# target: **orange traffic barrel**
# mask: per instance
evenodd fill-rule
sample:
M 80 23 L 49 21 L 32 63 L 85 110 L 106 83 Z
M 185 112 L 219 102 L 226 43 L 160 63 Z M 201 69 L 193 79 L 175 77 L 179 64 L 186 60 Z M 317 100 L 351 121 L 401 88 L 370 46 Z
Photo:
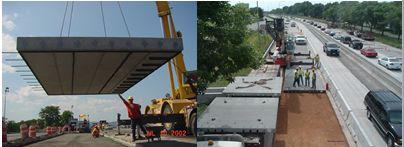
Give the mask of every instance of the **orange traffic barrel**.
M 51 133 L 51 127 L 49 126 L 47 126 L 46 131 L 46 135 L 50 135 Z
M 37 136 L 36 135 L 36 130 L 35 125 L 30 125 L 29 128 L 29 137 Z
M 2 142 L 7 142 L 7 127 L 5 122 L 2 122 Z
M 60 134 L 62 131 L 62 129 L 59 125 L 58 130 Z
M 20 127 L 21 137 L 23 138 L 27 138 L 28 136 L 28 129 L 26 124 L 21 124 Z
M 69 126 L 68 128 L 68 132 L 70 133 L 71 132 L 71 128 Z
M 52 134 L 55 134 L 56 132 L 56 127 L 52 127 Z

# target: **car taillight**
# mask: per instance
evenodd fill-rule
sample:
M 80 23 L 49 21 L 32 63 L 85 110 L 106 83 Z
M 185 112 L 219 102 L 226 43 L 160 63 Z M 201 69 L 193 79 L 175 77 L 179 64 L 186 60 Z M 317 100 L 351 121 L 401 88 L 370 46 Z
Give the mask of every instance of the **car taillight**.
M 344 41 L 346 41 L 345 38 Z
M 390 63 L 390 65 L 393 65 L 393 63 Z
M 397 142 L 397 143 L 401 144 L 402 143 L 402 139 L 398 139 Z

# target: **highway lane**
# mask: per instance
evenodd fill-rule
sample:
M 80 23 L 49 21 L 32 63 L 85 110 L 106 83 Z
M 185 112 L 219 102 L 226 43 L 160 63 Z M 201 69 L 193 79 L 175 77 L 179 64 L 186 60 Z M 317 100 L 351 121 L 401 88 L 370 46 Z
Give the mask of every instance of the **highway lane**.
M 370 140 L 375 146 L 386 146 L 386 142 L 384 140 L 373 125 L 371 121 L 366 118 L 366 111 L 363 102 L 364 97 L 369 90 L 349 71 L 349 69 L 344 66 L 338 59 L 342 57 L 327 56 L 323 51 L 323 43 L 318 40 L 314 33 L 310 32 L 308 28 L 302 24 L 303 22 L 296 21 L 299 27 L 299 29 L 303 29 L 304 33 L 307 37 L 310 43 L 315 51 L 320 54 L 320 59 L 327 68 L 328 71 L 331 75 L 339 89 L 356 116 Z

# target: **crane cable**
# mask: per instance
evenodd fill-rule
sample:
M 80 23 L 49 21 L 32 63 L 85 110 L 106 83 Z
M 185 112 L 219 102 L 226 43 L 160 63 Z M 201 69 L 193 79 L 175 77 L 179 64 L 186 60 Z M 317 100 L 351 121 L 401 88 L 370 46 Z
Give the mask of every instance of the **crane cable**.
M 119 7 L 124 21 L 126 27 L 129 37 L 131 37 L 130 33 L 128 29 L 128 27 L 126 23 L 126 21 L 124 17 L 124 15 L 121 8 L 119 1 L 117 1 Z
M 105 22 L 104 17 L 102 3 L 102 1 L 100 1 L 101 9 L 103 21 L 104 29 L 105 37 L 107 37 L 106 32 Z
M 74 0 L 72 3 L 72 7 L 70 21 L 68 34 L 68 38 L 70 35 L 70 31 L 72 18 L 73 10 L 74 4 Z
M 63 20 L 61 30 L 60 36 L 61 38 L 62 34 L 65 18 L 68 5 L 68 1 L 67 0 L 65 11 Z

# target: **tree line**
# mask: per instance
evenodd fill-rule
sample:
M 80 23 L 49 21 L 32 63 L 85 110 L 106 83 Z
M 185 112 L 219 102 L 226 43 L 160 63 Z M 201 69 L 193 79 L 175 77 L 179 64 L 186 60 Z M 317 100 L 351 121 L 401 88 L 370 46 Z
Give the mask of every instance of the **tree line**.
M 20 130 L 20 125 L 25 124 L 29 127 L 29 125 L 36 125 L 37 130 L 38 129 L 44 129 L 48 126 L 61 126 L 68 123 L 68 119 L 72 117 L 74 113 L 70 111 L 66 110 L 60 116 L 60 107 L 58 106 L 46 106 L 45 108 L 41 108 L 40 112 L 38 113 L 39 117 L 38 119 L 24 120 L 19 121 L 21 122 L 16 122 L 12 120 L 6 122 L 7 126 L 7 131 L 10 132 L 19 132 Z M 4 122 L 4 117 L 3 120 Z
M 374 28 L 382 30 L 382 36 L 387 26 L 388 27 L 400 36 L 402 29 L 402 1 L 383 2 L 373 1 L 365 1 L 361 2 L 355 1 L 330 2 L 325 5 L 319 3 L 313 5 L 310 1 L 305 1 L 302 3 L 296 3 L 291 6 L 284 6 L 281 10 L 280 8 L 271 10 L 270 13 L 277 14 L 284 14 L 297 15 L 308 16 L 316 18 L 324 18 L 333 22 L 347 22 L 355 26 L 361 26 L 362 31 L 364 24 L 368 24 L 370 28 L 370 33 Z

